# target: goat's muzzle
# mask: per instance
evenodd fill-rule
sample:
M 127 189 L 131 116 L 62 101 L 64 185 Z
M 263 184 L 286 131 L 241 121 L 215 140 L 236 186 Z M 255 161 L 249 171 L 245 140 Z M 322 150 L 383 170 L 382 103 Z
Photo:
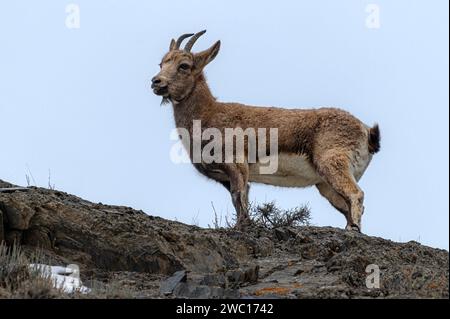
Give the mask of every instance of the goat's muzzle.
M 151 89 L 152 87 L 153 91 L 156 95 L 167 96 L 168 92 L 168 85 L 167 81 L 166 81 L 159 76 L 155 76 L 152 80 Z

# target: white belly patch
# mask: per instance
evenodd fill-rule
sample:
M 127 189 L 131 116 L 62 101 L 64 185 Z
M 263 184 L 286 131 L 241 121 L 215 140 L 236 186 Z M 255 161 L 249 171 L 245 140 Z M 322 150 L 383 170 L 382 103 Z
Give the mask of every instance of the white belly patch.
M 276 186 L 291 187 L 304 187 L 314 185 L 322 181 L 321 179 L 307 157 L 303 155 L 284 153 L 278 154 L 278 168 L 274 174 L 260 174 L 260 166 L 266 167 L 269 164 L 265 164 L 268 159 L 262 159 L 262 163 L 249 164 L 249 181 L 251 182 L 267 184 Z M 275 159 L 271 158 L 272 162 Z

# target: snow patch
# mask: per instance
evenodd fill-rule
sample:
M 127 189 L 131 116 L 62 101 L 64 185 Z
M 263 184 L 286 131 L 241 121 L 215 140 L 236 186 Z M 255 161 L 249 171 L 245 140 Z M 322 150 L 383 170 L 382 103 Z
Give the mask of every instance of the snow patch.
M 79 292 L 85 294 L 90 293 L 91 289 L 82 285 L 82 283 L 79 277 L 79 269 L 77 265 L 69 265 L 68 267 L 56 266 L 51 266 L 43 264 L 30 264 L 31 271 L 38 271 L 43 278 L 49 278 L 52 280 L 54 287 L 61 290 L 66 293 L 72 293 Z

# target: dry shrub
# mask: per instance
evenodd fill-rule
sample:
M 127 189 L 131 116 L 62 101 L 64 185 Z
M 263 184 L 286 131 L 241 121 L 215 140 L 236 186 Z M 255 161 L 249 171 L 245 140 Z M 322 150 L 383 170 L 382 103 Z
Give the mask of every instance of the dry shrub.
M 305 226 L 309 225 L 311 219 L 309 206 L 305 205 L 301 206 L 290 209 L 281 209 L 277 207 L 275 201 L 261 204 L 255 206 L 250 207 L 250 214 L 253 221 L 256 225 L 261 226 L 265 228 L 270 229 L 282 227 L 292 227 Z

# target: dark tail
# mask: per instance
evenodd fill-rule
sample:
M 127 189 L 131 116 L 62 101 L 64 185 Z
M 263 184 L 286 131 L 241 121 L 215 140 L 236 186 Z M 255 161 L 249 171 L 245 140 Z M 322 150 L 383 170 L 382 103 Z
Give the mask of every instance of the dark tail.
M 372 155 L 373 154 L 377 153 L 380 149 L 380 132 L 378 124 L 376 124 L 371 128 L 369 130 L 369 135 L 368 139 L 369 151 Z

